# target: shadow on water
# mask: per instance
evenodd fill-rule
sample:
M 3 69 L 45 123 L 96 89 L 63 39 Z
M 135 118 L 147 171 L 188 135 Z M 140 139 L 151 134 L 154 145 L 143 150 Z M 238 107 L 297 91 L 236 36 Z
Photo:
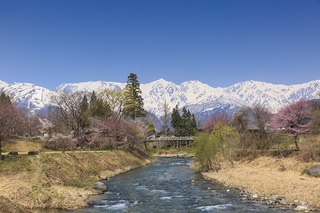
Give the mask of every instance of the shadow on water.
M 204 212 L 276 212 L 294 212 L 294 210 L 285 210 L 271 207 L 266 204 L 247 201 L 243 199 L 236 191 L 231 191 L 220 184 L 213 183 L 202 178 L 200 174 L 191 169 L 188 165 L 192 159 L 166 158 L 158 158 L 155 162 L 145 167 L 130 171 L 105 181 L 109 189 L 108 192 L 101 195 L 92 197 L 91 201 L 92 205 L 86 208 L 70 212 L 88 213 L 111 212 L 128 212 L 147 213 L 151 212 L 155 213 L 159 212 L 179 212 L 183 213 Z

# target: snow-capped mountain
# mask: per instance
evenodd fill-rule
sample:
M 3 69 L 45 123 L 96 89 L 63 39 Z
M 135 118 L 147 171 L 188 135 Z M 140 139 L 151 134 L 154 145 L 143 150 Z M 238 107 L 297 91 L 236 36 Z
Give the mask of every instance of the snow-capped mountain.
M 248 81 L 242 82 L 223 88 L 215 88 L 197 81 L 187 81 L 178 85 L 172 82 L 161 79 L 145 84 L 140 84 L 145 109 L 160 118 L 163 113 L 163 106 L 166 100 L 166 102 L 172 110 L 177 104 L 179 108 L 186 107 L 194 114 L 206 117 L 215 112 L 223 110 L 231 113 L 240 106 L 253 106 L 257 104 L 261 104 L 267 107 L 270 111 L 275 112 L 283 106 L 289 103 L 303 98 L 307 100 L 317 98 L 320 91 L 320 80 L 312 81 L 307 83 L 288 86 L 255 81 Z M 77 92 L 77 91 L 90 93 L 95 90 L 98 93 L 106 89 L 121 89 L 125 87 L 126 83 L 110 82 L 100 81 L 62 84 L 54 91 L 28 83 L 18 83 L 10 84 L 0 81 L 0 89 L 10 94 L 19 106 L 27 108 L 34 113 L 44 112 L 50 105 L 55 105 L 55 98 L 58 93 L 65 92 Z
M 0 91 L 3 91 L 11 97 L 18 106 L 22 108 L 27 109 L 32 113 L 40 113 L 45 112 L 48 108 L 50 106 L 55 105 L 55 98 L 57 94 L 55 91 L 51 91 L 43 87 L 37 86 L 33 84 L 27 83 L 0 84 Z
M 78 91 L 92 93 L 90 92 L 95 91 L 97 92 L 102 91 L 106 89 L 118 90 L 124 88 L 126 84 L 125 83 L 107 82 L 102 81 L 98 81 L 92 82 L 94 81 L 88 81 L 90 82 L 73 83 L 69 83 L 63 84 L 57 87 L 57 91 L 65 93 L 70 93 Z
M 0 80 L 0 88 L 1 88 L 8 85 L 7 83 Z

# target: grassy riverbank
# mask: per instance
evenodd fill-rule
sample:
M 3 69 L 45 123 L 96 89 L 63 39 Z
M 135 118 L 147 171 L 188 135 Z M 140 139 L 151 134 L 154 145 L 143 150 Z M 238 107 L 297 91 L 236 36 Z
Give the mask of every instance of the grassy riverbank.
M 237 188 L 242 190 L 256 198 L 265 200 L 278 198 L 282 199 L 282 204 L 293 205 L 297 206 L 299 202 L 304 203 L 310 208 L 320 209 L 320 179 L 311 177 L 303 174 L 303 171 L 315 163 L 303 163 L 296 160 L 292 157 L 284 158 L 279 158 L 267 157 L 263 156 L 252 161 L 245 161 L 235 162 L 234 168 L 226 167 L 218 172 L 211 172 L 203 173 L 204 177 L 221 183 L 232 188 Z
M 129 170 L 146 165 L 149 161 L 146 156 L 136 150 L 118 150 L 116 151 L 90 152 L 74 153 L 43 153 L 35 156 L 21 155 L 8 157 L 3 161 L 0 162 L 0 212 L 32 212 L 36 209 L 50 208 L 73 209 L 80 208 L 87 205 L 88 197 L 96 193 L 92 188 L 94 181 L 101 179 L 106 179 Z

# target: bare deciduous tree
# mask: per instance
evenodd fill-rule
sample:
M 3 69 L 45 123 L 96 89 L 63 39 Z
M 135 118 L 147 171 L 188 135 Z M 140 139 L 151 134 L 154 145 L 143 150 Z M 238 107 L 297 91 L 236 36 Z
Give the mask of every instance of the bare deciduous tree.
M 122 118 L 123 116 L 123 107 L 125 100 L 124 90 L 106 90 L 99 94 L 101 97 L 103 101 L 108 103 L 112 112 L 112 117 L 116 120 L 118 120 Z
M 168 102 L 165 100 L 162 106 L 163 116 L 161 120 L 162 122 L 161 130 L 163 133 L 163 135 L 167 136 L 169 132 L 170 118 L 170 108 Z
M 249 117 L 251 109 L 249 108 L 251 107 L 244 106 L 240 108 L 233 114 L 233 115 L 231 123 L 236 128 L 238 132 L 242 134 L 243 133 L 246 131 L 249 123 L 250 117 Z
M 6 139 L 7 139 L 12 136 L 19 134 L 23 134 L 26 128 L 26 121 L 24 113 L 15 106 L 11 101 L 9 96 L 6 96 L 3 92 L 0 96 L 0 157 L 2 152 L 2 147 L 7 143 Z
M 265 132 L 269 123 L 269 122 L 271 118 L 271 113 L 267 110 L 265 106 L 259 105 L 255 105 L 252 109 L 251 111 L 253 122 L 258 128 L 260 132 Z
M 74 138 L 77 138 L 79 142 L 82 142 L 84 138 L 84 131 L 81 125 L 82 120 L 81 119 L 82 114 L 81 111 L 81 107 L 82 99 L 84 94 L 77 92 L 75 93 L 61 93 L 57 99 L 56 100 L 57 105 L 56 109 L 52 112 L 52 122 L 53 122 L 57 132 L 68 134 L 71 132 L 75 133 L 74 134 Z
M 310 132 L 313 134 L 319 134 L 320 132 L 320 99 L 316 99 L 311 102 L 311 115 L 310 128 Z M 320 95 L 319 96 L 320 98 Z

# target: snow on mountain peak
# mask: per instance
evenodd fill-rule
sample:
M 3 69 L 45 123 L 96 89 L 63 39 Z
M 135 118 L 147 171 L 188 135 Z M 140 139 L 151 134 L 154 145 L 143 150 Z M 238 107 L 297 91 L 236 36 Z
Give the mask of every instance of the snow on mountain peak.
M 274 113 L 281 107 L 291 102 L 302 98 L 307 99 L 312 99 L 317 98 L 320 91 L 320 80 L 312 81 L 307 83 L 289 86 L 262 82 L 252 80 L 238 83 L 224 88 L 214 88 L 198 81 L 188 81 L 184 82 L 179 85 L 161 78 L 161 79 L 145 84 L 140 84 L 145 109 L 159 117 L 163 115 L 163 106 L 166 101 L 171 110 L 177 105 L 179 108 L 186 107 L 193 113 L 198 114 L 207 114 L 214 111 L 225 110 L 232 112 L 238 107 L 245 106 L 253 106 L 257 104 L 263 105 Z M 0 88 L 9 93 L 20 106 L 28 108 L 33 112 L 38 112 L 47 107 L 55 104 L 54 97 L 61 92 L 67 93 L 80 91 L 90 93 L 93 91 L 100 92 L 106 89 L 123 89 L 127 83 L 95 81 L 62 84 L 54 91 L 28 83 L 18 83 L 10 84 L 0 81 Z
M 74 83 L 69 83 L 63 84 L 58 87 L 57 86 L 57 91 L 60 92 L 67 93 L 71 93 L 77 91 L 87 92 L 90 93 L 94 91 L 98 92 L 107 89 L 118 90 L 124 88 L 125 84 L 123 83 L 112 82 L 98 81 L 90 81 L 86 82 Z
M 0 91 L 1 89 L 2 88 L 8 85 L 9 84 L 5 82 L 0 80 Z
M 4 87 L 2 88 L 4 92 L 8 94 L 16 103 L 19 107 L 24 108 L 31 109 L 29 110 L 33 113 L 39 112 L 52 105 L 55 105 L 54 100 L 55 95 L 56 97 L 56 93 L 47 89 L 43 87 L 37 86 L 33 84 L 29 83 L 15 83 L 11 84 L 8 84 Z

